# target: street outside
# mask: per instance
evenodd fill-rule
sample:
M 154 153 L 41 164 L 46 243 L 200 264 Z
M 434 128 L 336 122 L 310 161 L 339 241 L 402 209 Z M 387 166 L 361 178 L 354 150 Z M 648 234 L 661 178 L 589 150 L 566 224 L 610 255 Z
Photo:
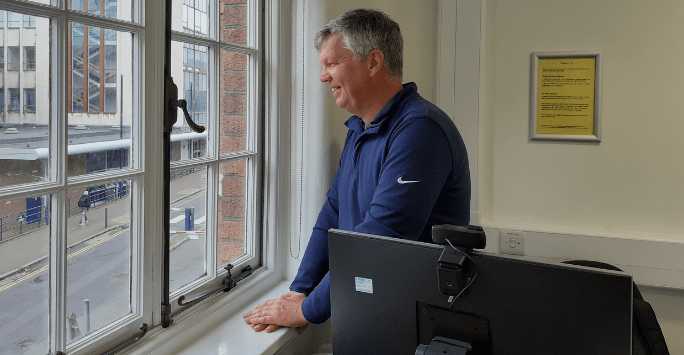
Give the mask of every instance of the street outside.
M 130 278 L 131 272 L 130 196 L 88 211 L 89 222 L 84 226 L 80 226 L 81 213 L 68 218 L 67 227 L 67 290 L 66 311 L 67 317 L 76 316 L 64 322 L 79 326 L 67 330 L 67 341 L 74 340 L 90 331 L 96 330 L 126 315 L 131 312 Z M 48 251 L 49 243 L 49 231 L 47 226 L 0 244 L 0 288 L 0 354 L 6 355 L 33 354 L 45 355 L 48 351 L 49 281 Z M 170 286 L 171 292 L 205 274 L 205 234 L 171 234 Z M 194 207 L 194 231 L 205 230 L 205 191 L 206 177 L 202 171 L 172 181 L 171 231 L 185 231 L 185 208 Z

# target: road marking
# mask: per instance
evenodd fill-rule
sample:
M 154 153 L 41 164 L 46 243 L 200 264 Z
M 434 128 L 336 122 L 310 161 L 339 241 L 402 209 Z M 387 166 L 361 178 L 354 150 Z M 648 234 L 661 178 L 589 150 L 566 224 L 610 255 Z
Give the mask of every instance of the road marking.
M 172 224 L 177 223 L 185 219 L 185 215 L 182 215 L 178 216 L 170 220 L 171 225 Z
M 201 224 L 205 222 L 206 216 L 206 215 L 203 216 L 195 220 L 194 224 Z
M 30 273 L 11 283 L 4 286 L 0 287 L 0 292 L 8 289 L 15 285 L 32 277 L 40 273 L 49 269 L 48 264 L 40 269 Z M 110 240 L 126 231 L 126 229 L 120 231 L 115 234 L 108 237 L 90 245 L 82 249 L 67 256 L 67 260 L 82 253 L 98 245 Z

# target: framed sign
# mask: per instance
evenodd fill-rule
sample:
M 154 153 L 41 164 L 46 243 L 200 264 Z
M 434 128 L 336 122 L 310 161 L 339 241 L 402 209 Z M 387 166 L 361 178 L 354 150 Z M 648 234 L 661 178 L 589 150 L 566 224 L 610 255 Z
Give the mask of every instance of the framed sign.
M 530 136 L 532 140 L 576 141 L 587 142 L 600 142 L 600 108 L 601 66 L 600 52 L 537 52 L 532 54 L 531 105 Z

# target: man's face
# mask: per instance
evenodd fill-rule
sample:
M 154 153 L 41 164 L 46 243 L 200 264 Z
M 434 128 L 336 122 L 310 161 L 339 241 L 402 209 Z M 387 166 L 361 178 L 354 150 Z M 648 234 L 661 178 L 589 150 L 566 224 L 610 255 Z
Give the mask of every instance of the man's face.
M 322 41 L 320 51 L 319 60 L 323 67 L 320 78 L 321 81 L 327 83 L 331 89 L 336 100 L 336 104 L 347 111 L 358 116 L 363 117 L 367 104 L 364 100 L 368 97 L 363 91 L 367 88 L 366 81 L 369 76 L 369 69 L 366 64 L 366 60 L 360 61 L 354 60 L 354 56 L 352 52 L 344 47 L 341 34 L 331 34 Z

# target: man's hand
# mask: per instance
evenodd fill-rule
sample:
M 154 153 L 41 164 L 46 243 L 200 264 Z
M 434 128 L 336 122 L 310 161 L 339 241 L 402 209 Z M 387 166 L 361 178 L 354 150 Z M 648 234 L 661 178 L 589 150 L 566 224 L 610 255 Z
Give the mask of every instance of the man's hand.
M 270 300 L 258 306 L 253 310 L 243 315 L 245 322 L 251 325 L 254 331 L 259 332 L 264 330 L 268 333 L 275 331 L 281 326 L 290 327 L 302 327 L 309 323 L 304 317 L 301 309 L 302 303 L 306 297 L 304 294 L 292 291 L 282 295 L 280 299 Z

